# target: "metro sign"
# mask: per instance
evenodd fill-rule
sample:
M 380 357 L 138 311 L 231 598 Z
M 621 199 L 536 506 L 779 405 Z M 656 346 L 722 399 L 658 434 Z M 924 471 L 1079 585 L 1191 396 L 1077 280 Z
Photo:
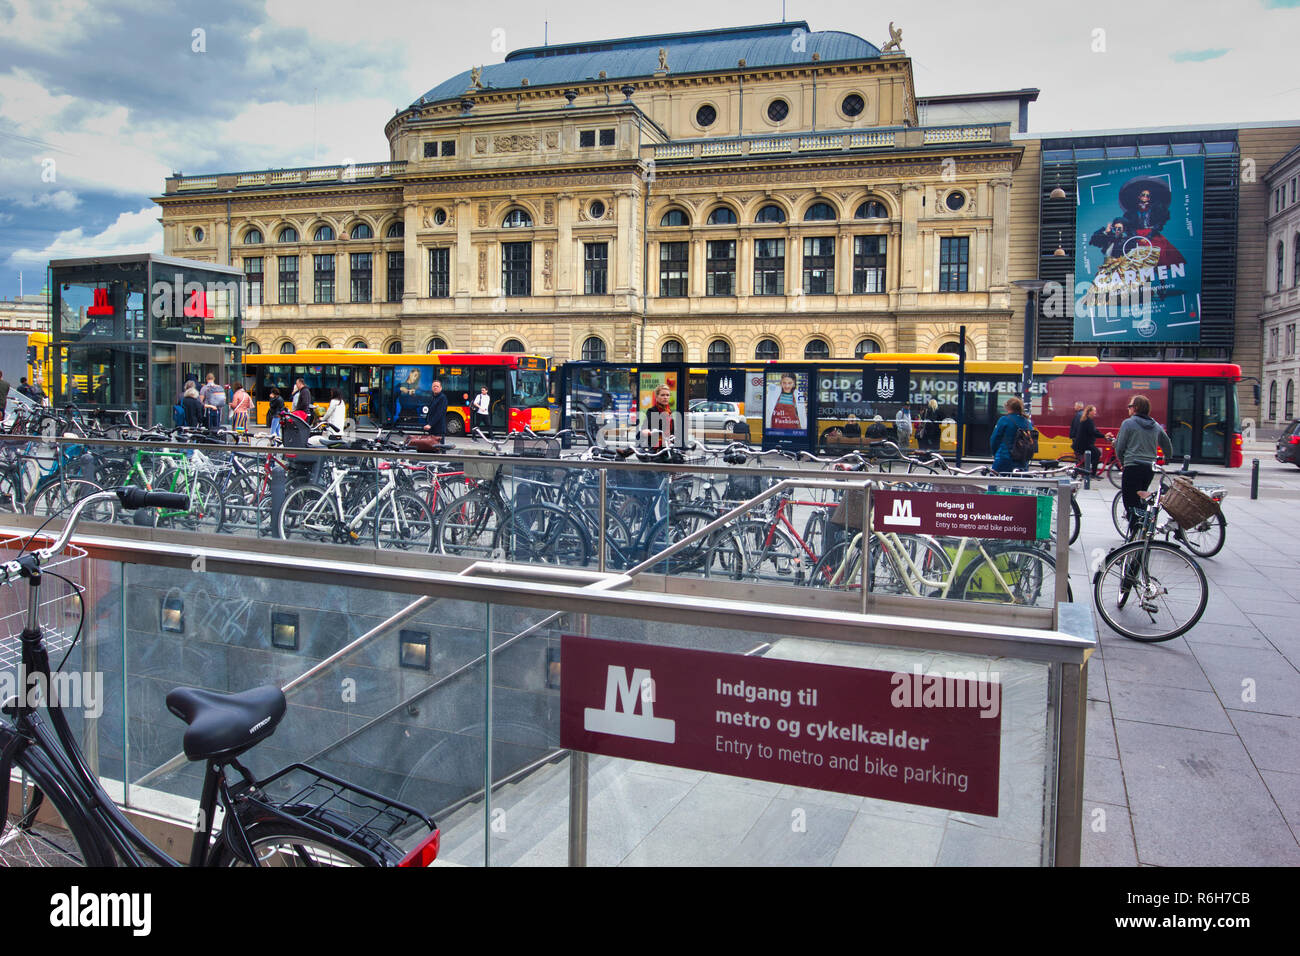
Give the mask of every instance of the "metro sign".
M 113 306 L 110 300 L 110 289 L 97 287 L 93 289 L 93 304 L 86 309 L 86 315 L 91 316 L 112 315 L 114 311 Z

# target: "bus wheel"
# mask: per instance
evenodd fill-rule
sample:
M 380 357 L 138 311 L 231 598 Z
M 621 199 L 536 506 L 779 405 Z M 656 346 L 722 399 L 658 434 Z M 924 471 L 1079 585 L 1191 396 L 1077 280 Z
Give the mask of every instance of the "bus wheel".
M 448 436 L 463 436 L 465 433 L 465 426 L 464 421 L 457 413 L 448 413 L 446 417 L 446 431 Z

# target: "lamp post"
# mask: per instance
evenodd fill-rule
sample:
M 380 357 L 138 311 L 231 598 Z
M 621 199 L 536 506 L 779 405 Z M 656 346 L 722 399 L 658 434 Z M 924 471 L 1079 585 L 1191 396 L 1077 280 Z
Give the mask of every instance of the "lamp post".
M 1045 284 L 1043 279 L 1034 279 L 1014 280 L 1014 285 L 1027 291 L 1024 321 L 1021 397 L 1027 414 L 1031 411 L 1030 392 L 1033 376 L 1033 362 L 1036 356 L 1036 336 L 1037 294 L 1041 292 Z

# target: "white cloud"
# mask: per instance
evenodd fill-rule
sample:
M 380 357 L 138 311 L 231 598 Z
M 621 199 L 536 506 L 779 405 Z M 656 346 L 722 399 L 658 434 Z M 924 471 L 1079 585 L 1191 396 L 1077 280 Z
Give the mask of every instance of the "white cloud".
M 80 201 L 76 194 L 66 189 L 62 189 L 49 193 L 22 195 L 11 197 L 19 206 L 29 209 L 38 209 L 44 207 L 51 207 L 63 212 L 70 212 L 78 206 Z
M 7 264 L 10 268 L 43 266 L 51 259 L 71 258 L 139 252 L 162 252 L 162 231 L 158 221 L 158 211 L 153 205 L 137 211 L 120 214 L 116 221 L 99 233 L 88 235 L 80 228 L 60 232 L 49 245 L 40 250 L 20 249 L 11 254 Z

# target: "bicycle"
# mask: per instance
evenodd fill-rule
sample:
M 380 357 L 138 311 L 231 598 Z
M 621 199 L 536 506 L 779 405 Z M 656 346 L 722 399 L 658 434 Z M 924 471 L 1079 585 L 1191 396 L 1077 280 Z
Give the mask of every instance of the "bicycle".
M 1221 486 L 1195 486 L 1220 506 L 1217 512 L 1185 527 L 1169 515 L 1158 524 L 1156 532 L 1168 540 L 1171 536 L 1198 557 L 1209 558 L 1218 554 L 1226 542 L 1226 519 L 1220 507 L 1228 492 Z M 1117 492 L 1112 502 L 1112 521 L 1117 531 L 1125 538 L 1129 537 L 1131 525 L 1124 507 L 1122 492 Z M 1199 475 L 1197 471 L 1181 471 L 1176 474 L 1191 480 Z
M 1094 601 L 1100 616 L 1117 633 L 1139 642 L 1163 642 L 1179 636 L 1195 625 L 1203 615 L 1208 599 L 1208 582 L 1199 564 L 1175 543 L 1154 540 L 1160 528 L 1160 506 L 1167 487 L 1164 470 L 1156 466 L 1161 478 L 1153 492 L 1147 496 L 1141 509 L 1135 509 L 1135 520 L 1127 543 L 1111 551 L 1093 577 Z
M 298 865 L 425 866 L 436 858 L 442 834 L 424 812 L 304 764 L 293 764 L 259 781 L 240 763 L 239 756 L 270 737 L 286 713 L 287 701 L 279 687 L 272 685 L 232 695 L 182 686 L 167 694 L 167 708 L 188 724 L 182 743 L 188 759 L 206 764 L 197 826 L 190 849 L 189 866 L 293 866 Z M 0 727 L 0 853 L 0 865 L 126 866 L 181 866 L 147 838 L 117 808 L 81 752 L 57 693 L 34 700 L 23 693 L 4 704 Z M 50 652 L 72 652 L 81 630 L 70 638 L 41 621 L 39 587 L 60 561 L 85 552 L 65 553 L 84 508 L 109 503 L 129 510 L 143 507 L 188 510 L 180 495 L 123 488 L 90 496 L 77 502 L 56 542 L 46 548 L 24 553 L 0 567 L 0 585 L 28 580 L 28 608 L 20 639 L 22 672 L 51 689 Z M 13 768 L 19 771 L 18 801 L 11 807 L 9 786 Z M 50 617 L 57 621 L 67 613 L 61 602 Z M 219 831 L 216 826 L 218 804 L 223 812 Z

